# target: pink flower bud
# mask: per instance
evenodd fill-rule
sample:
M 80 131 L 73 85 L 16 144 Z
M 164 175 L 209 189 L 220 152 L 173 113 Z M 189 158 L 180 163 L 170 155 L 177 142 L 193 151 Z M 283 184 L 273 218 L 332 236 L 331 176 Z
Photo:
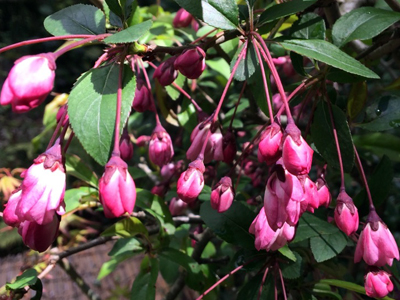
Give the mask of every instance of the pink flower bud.
M 230 130 L 228 130 L 223 137 L 223 161 L 227 164 L 232 164 L 234 159 L 235 159 L 237 150 L 236 143 L 236 139 L 234 133 Z
M 57 214 L 53 214 L 52 222 L 42 225 L 38 224 L 34 222 L 24 221 L 19 226 L 18 232 L 22 237 L 24 243 L 30 248 L 39 252 L 45 251 L 54 241 L 56 239 L 60 222 L 60 218 Z
M 132 142 L 131 141 L 129 134 L 126 128 L 123 131 L 123 133 L 120 140 L 120 150 L 121 158 L 126 162 L 128 162 L 133 156 L 133 151 L 134 151 Z
M 302 183 L 303 183 L 304 191 L 304 196 L 305 198 L 303 202 L 302 200 L 302 208 L 304 208 L 303 212 L 304 211 L 306 210 L 312 213 L 313 213 L 315 209 L 319 207 L 319 197 L 317 188 L 315 183 L 307 176 Z
M 151 91 L 148 88 L 146 84 L 141 78 L 137 79 L 137 83 L 134 97 L 132 107 L 138 112 L 143 112 L 147 110 L 152 111 L 153 109 L 153 104 L 151 95 Z
M 189 167 L 186 171 L 182 173 L 177 183 L 177 193 L 180 199 L 187 203 L 190 203 L 196 200 L 196 199 L 200 193 L 204 186 L 204 181 L 203 174 L 205 171 L 205 167 L 203 161 L 199 159 L 197 159 L 190 163 Z
M 175 16 L 173 21 L 173 25 L 175 28 L 179 28 L 186 27 L 190 25 L 193 19 L 192 15 L 184 9 L 182 8 L 177 11 L 176 16 Z
M 331 194 L 325 180 L 322 178 L 318 178 L 316 182 L 316 184 L 318 191 L 319 202 L 319 206 L 323 206 L 327 207 L 330 205 L 332 198 Z
M 185 76 L 190 79 L 196 79 L 200 77 L 206 67 L 205 58 L 206 55 L 203 49 L 197 46 L 196 48 L 184 50 L 180 56 L 175 60 L 174 65 L 175 69 L 182 73 Z
M 160 167 L 161 167 L 171 161 L 172 157 L 173 157 L 174 153 L 173 147 L 171 139 L 169 135 L 163 127 L 159 123 L 155 128 L 151 136 L 151 139 L 149 143 L 149 157 L 152 162 Z
M 378 298 L 382 298 L 388 295 L 388 293 L 392 291 L 394 287 L 393 284 L 390 279 L 390 275 L 386 272 L 381 270 L 376 270 L 378 271 L 369 271 L 365 277 L 365 289 L 366 293 L 369 297 Z
M 38 106 L 42 103 L 53 88 L 56 67 L 54 53 L 44 53 L 37 55 L 20 57 L 15 63 L 3 85 L 0 97 L 0 105 L 6 105 L 11 104 L 13 111 L 19 113 L 26 112 Z
M 127 169 L 127 165 L 119 156 L 112 156 L 108 163 L 106 164 L 104 173 L 99 182 L 99 197 L 104 209 L 104 213 L 107 218 L 113 218 L 122 216 L 125 213 L 131 214 L 135 205 L 136 197 L 136 188 L 133 180 Z
M 301 201 L 305 201 L 303 188 L 298 178 L 282 168 L 282 166 L 277 165 L 276 171 L 269 177 L 267 184 L 264 197 L 264 207 L 269 224 L 272 229 L 276 231 L 278 228 L 282 228 L 285 222 L 292 226 L 296 225 L 299 219 L 301 212 Z
M 18 227 L 21 222 L 17 215 L 16 214 L 16 208 L 21 198 L 22 190 L 20 189 L 16 189 L 10 197 L 7 203 L 3 212 L 3 217 L 4 223 L 10 226 L 14 227 Z
M 187 203 L 176 197 L 172 198 L 169 205 L 169 209 L 172 216 L 177 216 L 182 215 L 187 208 Z
M 334 217 L 336 224 L 340 230 L 342 230 L 345 234 L 349 236 L 353 233 L 357 231 L 359 224 L 359 218 L 358 211 L 352 200 L 345 191 L 341 191 L 338 196 L 337 201 L 336 207 L 334 213 Z
M 61 106 L 58 111 L 56 117 L 57 124 L 58 123 L 62 121 L 62 127 L 63 126 L 65 126 L 69 120 L 69 117 L 67 113 L 66 114 L 67 109 L 67 104 L 66 104 L 62 106 Z M 66 113 L 65 117 L 61 120 L 62 116 L 63 118 L 64 113 Z
M 151 189 L 151 193 L 160 197 L 164 197 L 167 192 L 169 187 L 168 184 L 164 184 L 163 183 L 156 185 Z
M 153 78 L 157 78 L 159 82 L 162 86 L 166 86 L 172 84 L 175 79 L 177 78 L 178 74 L 179 73 L 175 70 L 174 63 L 177 58 L 176 56 L 173 56 L 162 63 L 155 71 L 153 75 Z
M 355 262 L 359 262 L 362 257 L 368 265 L 380 267 L 386 265 L 384 264 L 392 265 L 393 258 L 399 259 L 399 250 L 395 240 L 389 229 L 387 227 L 378 216 L 374 210 L 372 210 L 367 219 L 368 222 L 359 237 L 355 252 L 354 259 Z
M 280 147 L 283 135 L 281 130 L 278 124 L 274 122 L 269 126 L 266 129 L 262 134 L 258 147 L 258 161 L 261 162 L 266 161 L 267 165 L 271 165 L 275 163 L 279 159 L 281 155 Z
M 304 139 L 301 137 L 301 133 L 297 126 L 293 124 L 289 124 L 286 129 L 287 136 L 284 140 L 282 148 L 282 156 L 285 167 L 288 171 L 294 175 L 299 175 L 308 174 L 311 168 L 313 152 L 314 152 Z
M 223 137 L 221 133 L 220 132 L 216 132 L 212 134 L 211 133 L 209 140 L 211 144 L 211 145 L 210 149 L 206 148 L 204 162 L 207 163 L 211 162 L 212 160 L 221 161 L 223 160 Z
M 235 195 L 232 185 L 232 181 L 230 177 L 224 176 L 217 184 L 212 191 L 210 201 L 211 199 L 211 207 L 221 213 L 229 209 L 234 199 Z
M 139 136 L 136 140 L 136 144 L 138 147 L 142 147 L 146 146 L 149 141 L 150 141 L 151 137 L 152 136 L 148 136 L 142 135 L 144 136 Z
M 57 143 L 34 160 L 34 164 L 24 173 L 24 179 L 21 186 L 22 190 L 21 198 L 16 209 L 16 213 L 20 221 L 26 221 L 35 222 L 41 225 L 47 224 L 53 221 L 53 217 L 55 212 L 61 215 L 64 213 L 63 199 L 64 199 L 66 175 L 62 161 L 61 150 L 61 146 Z
M 199 155 L 204 144 L 204 143 L 208 143 L 207 144 L 205 152 L 209 153 L 212 146 L 210 139 L 206 140 L 211 126 L 210 122 L 205 121 L 197 125 L 194 129 L 191 134 L 191 139 L 192 143 L 186 153 L 186 157 L 190 160 L 196 160 Z

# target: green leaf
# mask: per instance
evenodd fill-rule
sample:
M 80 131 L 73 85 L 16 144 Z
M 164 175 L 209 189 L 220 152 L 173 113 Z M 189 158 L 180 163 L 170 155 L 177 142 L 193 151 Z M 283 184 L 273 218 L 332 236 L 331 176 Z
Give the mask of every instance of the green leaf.
M 150 208 L 154 197 L 155 195 L 150 192 L 150 191 L 139 188 L 136 188 L 137 195 L 136 200 L 136 206 L 137 206 L 143 209 Z
M 284 264 L 284 262 L 281 264 L 282 272 L 283 277 L 289 279 L 296 279 L 300 277 L 301 276 L 302 262 L 302 258 L 297 252 L 293 252 L 294 258 L 295 256 L 295 261 Z
M 329 65 L 353 74 L 359 75 L 368 78 L 379 79 L 380 77 L 372 71 L 364 66 L 358 61 L 348 55 L 332 44 L 326 41 L 322 40 L 287 40 L 279 43 L 286 49 L 319 61 L 320 61 Z
M 304 213 L 300 219 L 298 225 L 295 238 L 291 243 L 296 243 L 304 240 L 309 238 L 316 237 L 323 235 L 335 234 L 340 231 L 338 228 L 331 224 L 326 221 L 322 220 L 315 216 L 308 213 Z
M 261 70 L 262 69 L 258 67 L 255 72 L 251 79 L 248 81 L 249 89 L 251 89 L 254 100 L 257 105 L 266 116 L 269 116 L 268 106 L 267 97 L 266 99 L 265 89 L 262 78 Z M 265 73 L 266 71 L 266 78 L 268 87 L 268 91 L 270 95 L 270 99 L 272 99 L 271 87 L 270 76 L 270 72 L 268 67 L 266 63 L 264 62 L 263 62 Z
M 89 167 L 85 162 L 83 162 L 81 158 L 76 155 L 66 154 L 65 157 L 65 162 L 66 170 L 67 174 L 74 176 L 83 181 L 96 188 L 98 187 L 98 180 L 97 176 Z
M 277 250 L 281 253 L 281 254 L 294 262 L 296 262 L 296 258 L 297 259 L 295 255 L 288 246 L 289 245 L 286 245 L 281 248 Z
M 173 85 L 168 85 L 170 86 L 166 86 L 165 89 L 170 97 L 174 100 L 177 100 L 181 94 L 181 92 L 176 89 Z M 174 83 L 176 83 L 179 87 L 183 87 L 184 83 L 185 83 L 186 77 L 180 73 L 178 73 L 178 77 L 175 79 Z
M 320 236 L 310 238 L 310 246 L 315 259 L 318 262 L 322 262 L 332 258 L 338 255 L 345 247 L 347 243 L 347 239 L 345 235 L 340 231 L 332 234 L 327 234 Z
M 175 0 L 178 4 L 190 13 L 197 18 L 214 27 L 222 29 L 236 29 L 238 25 L 239 11 L 235 0 L 200 0 L 195 1 L 191 0 Z
M 356 292 L 360 294 L 366 294 L 365 292 L 365 288 L 362 286 L 358 285 L 354 283 L 341 280 L 331 279 L 324 279 L 320 280 L 320 283 L 324 283 L 329 285 L 346 289 L 350 291 L 352 291 Z M 386 297 L 379 299 L 386 300 L 393 300 L 395 299 L 386 296 Z
M 139 39 L 149 31 L 152 26 L 153 22 L 150 20 L 148 20 L 144 22 L 127 28 L 110 36 L 105 39 L 104 40 L 105 43 L 115 44 L 122 43 L 130 43 L 138 41 Z
M 116 114 L 116 107 L 119 71 L 119 65 L 112 64 L 107 66 L 93 69 L 83 74 L 78 80 L 71 92 L 68 103 L 68 113 L 73 131 L 86 151 L 101 165 L 105 165 L 110 157 L 113 142 Z M 121 133 L 130 112 L 136 86 L 136 82 L 135 77 L 132 71 L 128 66 L 124 66 L 123 79 L 121 119 L 120 125 Z
M 291 28 L 291 33 L 294 38 L 305 39 L 318 39 L 325 40 L 325 33 L 326 29 L 324 20 L 318 15 L 314 13 L 307 13 L 302 16 L 300 20 L 296 21 Z
M 316 2 L 316 0 L 306 1 L 308 0 L 294 0 L 289 2 L 285 2 L 278 4 L 266 9 L 260 16 L 259 21 L 260 25 L 265 23 L 300 12 L 304 10 Z
M 77 208 L 78 208 L 81 203 L 82 198 L 91 194 L 92 193 L 96 192 L 96 189 L 95 189 L 88 187 L 82 187 L 74 189 L 69 189 L 65 191 L 64 199 L 65 201 L 65 210 L 67 213 Z
M 37 276 L 38 274 L 36 270 L 31 268 L 27 270 L 22 274 L 16 278 L 15 282 L 11 283 L 7 283 L 6 286 L 7 290 L 14 290 L 23 288 L 26 286 L 34 285 L 38 279 Z
M 355 9 L 344 15 L 335 22 L 332 31 L 332 36 L 334 44 L 341 47 L 350 41 L 358 39 L 363 40 L 370 39 L 374 37 L 396 22 L 400 20 L 400 13 L 371 7 L 360 7 L 362 8 Z
M 386 133 L 380 133 L 376 132 L 378 133 L 374 133 L 363 135 L 358 135 L 354 136 L 354 142 L 357 148 L 361 148 L 370 151 L 379 156 L 387 155 L 392 161 L 400 162 L 400 138 L 392 134 Z
M 248 280 L 248 281 L 243 285 L 238 294 L 236 300 L 257 300 L 260 287 L 261 283 L 262 285 L 263 274 L 259 274 L 249 279 Z
M 140 242 L 137 238 L 133 237 L 131 238 L 122 238 L 116 241 L 112 249 L 108 254 L 108 256 L 118 256 L 123 255 L 127 253 L 134 252 L 140 252 L 144 250 Z
M 303 76 L 307 76 L 308 75 L 304 68 L 304 63 L 303 56 L 300 55 L 294 52 L 290 52 L 290 56 L 294 70 L 299 74 Z
M 163 199 L 156 195 L 153 195 L 153 200 L 150 209 L 144 209 L 148 212 L 158 219 L 158 220 L 166 233 L 170 235 L 174 233 L 175 232 L 175 228 L 173 220 L 170 212 L 168 207 L 165 203 Z
M 81 34 L 96 35 L 105 33 L 105 15 L 101 10 L 91 5 L 78 4 L 66 8 L 55 13 L 47 17 L 44 21 L 44 27 L 49 33 L 55 36 L 68 35 Z
M 259 63 L 257 57 L 254 47 L 252 43 L 251 42 L 248 46 L 246 53 L 245 59 L 242 59 L 239 64 L 237 68 L 234 77 L 235 80 L 242 81 L 249 79 L 254 73 Z M 241 51 L 246 44 L 243 44 L 237 51 L 234 56 L 234 57 L 231 62 L 231 71 L 236 63 Z
M 254 248 L 254 236 L 248 232 L 250 226 L 256 215 L 255 213 L 239 202 L 234 201 L 229 209 L 223 213 L 219 213 L 215 210 L 211 208 L 210 202 L 204 202 L 200 209 L 200 214 L 205 223 L 209 227 L 220 237 L 227 242 L 247 248 Z
M 325 102 L 321 101 L 318 105 L 316 110 L 311 128 L 311 134 L 315 145 L 320 155 L 327 161 L 328 165 L 337 169 L 340 169 L 338 161 L 338 155 L 337 151 L 328 107 Z M 336 106 L 332 104 L 332 112 L 340 146 L 344 170 L 345 172 L 349 172 L 352 170 L 354 162 L 354 152 L 352 138 L 345 114 Z
M 116 16 L 120 17 L 122 21 L 124 21 L 128 18 L 130 14 L 132 9 L 132 5 L 134 1 L 135 0 L 105 0 L 109 8 Z
M 132 286 L 130 298 L 132 300 L 154 300 L 156 293 L 156 283 L 158 275 L 159 269 L 159 264 L 158 260 L 154 258 L 150 258 L 150 257 L 146 255 L 141 264 L 139 273 L 135 279 Z
M 365 81 L 354 83 L 353 82 L 352 87 L 348 98 L 347 105 L 347 112 L 350 119 L 354 119 L 364 108 L 365 104 L 367 100 L 367 85 Z
M 194 106 L 189 99 L 185 98 L 182 103 L 182 112 L 177 115 L 180 125 L 184 128 L 189 132 L 191 132 L 196 126 L 197 125 L 196 110 Z
M 200 275 L 201 270 L 200 266 L 193 258 L 182 252 L 173 248 L 168 248 L 161 249 L 163 250 L 159 253 L 159 256 L 164 258 L 165 259 L 172 261 L 181 266 L 190 273 Z
M 125 218 L 117 222 L 105 230 L 101 235 L 104 236 L 119 236 L 125 238 L 131 237 L 140 234 L 145 236 L 149 235 L 146 228 L 140 220 L 134 217 L 128 217 L 130 218 Z
M 206 185 L 205 184 L 198 198 L 200 199 L 198 200 L 205 201 L 210 201 L 211 194 L 212 190 L 210 186 Z
M 367 116 L 367 122 L 357 125 L 360 127 L 372 131 L 381 131 L 388 130 L 400 127 L 400 97 L 393 95 L 387 95 L 382 97 L 377 101 L 367 108 L 366 112 Z
M 353 83 L 362 81 L 366 81 L 364 77 L 349 73 L 345 71 L 335 68 L 331 67 L 326 75 L 326 79 L 336 82 L 341 83 Z
M 132 252 L 126 252 L 126 253 L 116 256 L 112 258 L 108 261 L 104 262 L 100 270 L 98 275 L 97 280 L 100 280 L 107 276 L 114 271 L 119 264 L 129 258 L 134 256 L 136 254 Z
M 227 80 L 229 79 L 230 73 L 229 65 L 226 60 L 225 60 L 222 58 L 213 58 L 215 59 L 207 60 L 206 59 L 206 63 L 208 67 L 221 74 Z

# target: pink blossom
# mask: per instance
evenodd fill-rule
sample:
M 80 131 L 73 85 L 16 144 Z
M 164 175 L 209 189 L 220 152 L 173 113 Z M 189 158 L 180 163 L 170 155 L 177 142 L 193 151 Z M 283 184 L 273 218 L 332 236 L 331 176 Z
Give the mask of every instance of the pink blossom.
M 261 162 L 265 161 L 268 165 L 272 165 L 278 160 L 281 155 L 280 147 L 283 135 L 281 130 L 278 124 L 274 122 L 274 123 L 267 127 L 265 131 L 262 133 L 258 147 L 258 161 Z
M 206 148 L 204 162 L 207 163 L 211 162 L 212 160 L 221 161 L 222 161 L 224 157 L 223 148 L 223 137 L 221 133 L 220 132 L 216 132 L 211 134 L 209 139 L 211 146 L 210 148 Z
M 180 175 L 180 177 L 177 183 L 177 193 L 180 199 L 187 203 L 190 203 L 196 200 L 204 186 L 204 181 L 203 174 L 205 171 L 205 167 L 203 161 L 199 159 L 197 159 L 190 163 L 188 169 Z
M 175 16 L 173 21 L 173 25 L 175 28 L 179 28 L 186 27 L 190 25 L 193 19 L 192 15 L 187 11 L 184 9 L 182 8 L 178 10 Z
M 206 66 L 205 59 L 206 54 L 203 49 L 199 47 L 195 47 L 195 48 L 184 50 L 178 57 L 175 61 L 174 64 L 175 69 L 177 70 L 185 76 L 190 79 L 196 79 L 200 77 L 204 70 Z
M 153 78 L 157 78 L 159 82 L 162 86 L 166 86 L 172 84 L 177 77 L 179 73 L 175 70 L 174 63 L 177 57 L 173 56 L 162 63 L 155 71 L 153 75 Z
M 232 181 L 230 177 L 225 176 L 221 179 L 213 189 L 210 199 L 211 201 L 211 207 L 221 213 L 229 209 L 234 199 L 235 195 L 232 185 Z
M 129 134 L 126 128 L 125 128 L 121 137 L 120 142 L 120 150 L 121 158 L 126 162 L 128 162 L 133 156 L 133 151 L 134 151 L 132 142 L 131 141 Z
M 374 210 L 369 213 L 368 222 L 359 237 L 354 257 L 354 262 L 359 262 L 362 257 L 368 265 L 380 267 L 386 265 L 384 264 L 392 265 L 393 258 L 399 259 L 399 250 L 396 241 L 388 228 L 381 220 Z
M 319 207 L 319 197 L 317 187 L 315 183 L 307 176 L 306 176 L 303 182 L 304 191 L 304 195 L 305 199 L 302 203 L 302 207 L 306 208 L 303 210 L 306 210 L 313 213 L 315 209 Z M 303 206 L 305 203 L 305 207 Z
M 201 151 L 204 144 L 204 143 L 208 143 L 207 144 L 205 152 L 208 153 L 211 151 L 212 146 L 211 142 L 209 138 L 209 132 L 211 127 L 211 123 L 206 121 L 203 122 L 198 124 L 194 129 L 191 134 L 191 142 L 192 142 L 189 148 L 186 153 L 186 157 L 190 160 L 196 160 L 199 155 Z
M 1 105 L 11 105 L 14 112 L 21 113 L 26 112 L 38 106 L 42 103 L 53 88 L 56 67 L 54 53 L 44 53 L 42 54 L 22 57 L 16 61 L 7 78 L 4 83 L 1 91 L 0 100 Z
M 3 212 L 3 217 L 4 223 L 10 226 L 14 227 L 18 227 L 21 222 L 17 215 L 16 214 L 16 208 L 21 198 L 22 191 L 19 187 L 19 189 L 15 190 L 8 200 L 8 201 Z
M 359 224 L 359 218 L 358 211 L 354 204 L 352 200 L 345 191 L 341 191 L 338 196 L 337 201 L 336 207 L 334 212 L 334 216 L 336 224 L 339 228 L 341 230 L 348 235 L 348 236 L 357 231 Z
M 144 81 L 140 78 L 137 81 L 137 83 L 135 93 L 132 105 L 133 109 L 134 109 L 139 112 L 143 112 L 147 110 L 152 111 L 153 109 L 153 102 L 151 94 L 151 92 Z
M 107 218 L 113 218 L 122 216 L 125 213 L 131 214 L 135 205 L 136 197 L 136 188 L 133 180 L 127 169 L 127 165 L 119 156 L 113 156 L 105 166 L 105 171 L 99 182 L 99 197 L 104 209 L 104 213 Z
M 388 295 L 388 293 L 392 291 L 394 287 L 393 284 L 390 279 L 390 274 L 384 271 L 380 270 L 376 271 L 372 271 L 368 272 L 364 279 L 365 279 L 365 289 L 366 293 L 369 297 L 378 298 L 382 298 Z
M 325 180 L 321 178 L 318 178 L 316 182 L 317 189 L 319 200 L 319 206 L 323 206 L 327 207 L 330 205 L 332 198 L 331 194 Z
M 20 221 L 26 221 L 35 222 L 42 225 L 52 222 L 54 213 L 56 212 L 61 215 L 64 213 L 63 199 L 64 199 L 66 175 L 62 161 L 60 145 L 58 143 L 52 147 L 35 159 L 33 164 L 24 174 L 24 179 L 21 186 L 22 190 L 21 198 L 16 209 L 16 213 Z
M 187 203 L 176 197 L 175 197 L 173 198 L 172 198 L 169 205 L 169 209 L 172 216 L 178 216 L 183 214 L 183 213 L 187 208 Z
M 149 157 L 152 162 L 160 167 L 170 162 L 174 154 L 174 151 L 171 139 L 169 135 L 163 127 L 159 123 L 155 128 L 151 136 L 151 139 L 149 143 Z

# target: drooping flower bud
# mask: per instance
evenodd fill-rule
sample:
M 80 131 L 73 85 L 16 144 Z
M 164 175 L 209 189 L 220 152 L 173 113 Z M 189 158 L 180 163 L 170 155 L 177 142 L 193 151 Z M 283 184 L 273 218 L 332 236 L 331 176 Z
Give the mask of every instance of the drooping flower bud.
M 153 109 L 153 104 L 151 94 L 151 92 L 144 81 L 140 78 L 138 78 L 136 87 L 135 94 L 132 105 L 133 109 L 134 109 L 139 112 L 143 112 L 147 110 L 152 111 Z
M 107 218 L 114 218 L 122 216 L 125 213 L 131 214 L 135 205 L 136 197 L 136 189 L 134 181 L 128 171 L 126 163 L 118 156 L 112 156 L 108 163 L 105 165 L 105 171 L 99 182 L 99 197 L 104 209 L 104 213 Z
M 279 125 L 275 122 L 268 126 L 262 134 L 258 147 L 258 161 L 261 162 L 266 161 L 267 165 L 271 165 L 275 163 L 281 156 L 280 147 L 283 135 Z
M 187 11 L 184 9 L 182 8 L 178 10 L 175 16 L 173 21 L 173 25 L 175 28 L 179 28 L 186 27 L 190 25 L 193 19 L 192 15 Z
M 161 183 L 156 185 L 151 189 L 151 193 L 160 197 L 164 197 L 168 190 L 169 186 L 168 184 Z
M 319 206 L 323 206 L 327 207 L 330 205 L 332 198 L 332 197 L 326 182 L 323 178 L 318 178 L 316 182 L 316 184 L 318 191 L 319 202 Z
M 229 209 L 234 199 L 235 195 L 232 185 L 232 181 L 230 177 L 224 176 L 226 177 L 221 178 L 221 179 L 213 189 L 210 199 L 211 201 L 211 207 L 221 213 Z
M 209 153 L 212 146 L 209 138 L 206 142 L 206 140 L 208 133 L 211 129 L 211 123 L 206 121 L 204 121 L 196 126 L 192 132 L 191 135 L 191 142 L 192 142 L 189 148 L 186 153 L 186 157 L 190 160 L 194 161 L 193 160 L 197 159 L 198 155 L 199 155 L 204 144 L 204 143 L 208 143 L 207 144 L 205 152 Z
M 357 231 L 359 224 L 359 218 L 358 211 L 352 200 L 345 191 L 341 191 L 338 196 L 337 201 L 336 207 L 334 213 L 334 217 L 336 224 L 345 234 L 349 236 L 353 233 Z
M 121 158 L 126 162 L 130 161 L 133 156 L 133 150 L 134 152 L 133 144 L 131 141 L 129 134 L 126 128 L 123 131 L 123 133 L 120 140 L 120 150 Z
M 64 212 L 64 206 L 63 202 L 66 182 L 66 176 L 61 154 L 61 146 L 57 143 L 35 159 L 33 165 L 23 174 L 24 178 L 21 186 L 22 190 L 21 198 L 16 209 L 16 213 L 21 222 L 26 221 L 35 222 L 41 225 L 47 224 L 53 221 L 53 216 L 56 211 L 61 216 Z
M 368 216 L 366 225 L 361 233 L 355 250 L 354 261 L 359 262 L 362 257 L 368 265 L 380 267 L 386 264 L 391 266 L 394 258 L 399 259 L 399 250 L 396 241 L 388 228 L 382 221 L 374 210 L 371 211 Z
M 152 162 L 160 167 L 161 167 L 171 161 L 172 157 L 173 157 L 174 153 L 173 147 L 171 139 L 169 135 L 163 127 L 159 123 L 153 131 L 149 145 L 149 157 Z
M 153 75 L 153 78 L 157 78 L 159 82 L 162 86 L 166 86 L 172 84 L 175 79 L 177 78 L 178 74 L 179 73 L 175 70 L 174 63 L 177 58 L 176 56 L 173 56 L 162 63 L 155 71 Z
M 223 160 L 223 137 L 221 133 L 220 132 L 216 132 L 212 134 L 211 133 L 209 140 L 211 144 L 211 148 L 206 148 L 204 162 L 207 163 L 211 162 L 212 160 L 221 161 Z
M 16 61 L 7 78 L 4 83 L 1 91 L 0 100 L 1 105 L 11 105 L 14 112 L 21 113 L 26 112 L 38 106 L 42 103 L 53 88 L 56 65 L 53 53 L 44 53 L 36 55 L 22 57 Z
M 43 225 L 38 224 L 35 222 L 24 221 L 19 225 L 18 232 L 22 237 L 24 244 L 30 248 L 39 252 L 43 252 L 53 243 L 57 236 L 58 231 L 60 222 L 60 215 L 54 214 L 51 222 Z
M 283 226 L 285 222 L 292 226 L 296 225 L 300 217 L 301 211 L 301 202 L 305 200 L 303 188 L 298 178 L 290 173 L 278 164 L 276 167 L 276 171 L 272 173 L 272 174 L 268 180 L 264 196 L 264 208 L 270 227 L 275 231 Z
M 190 203 L 196 200 L 204 186 L 204 181 L 203 174 L 205 171 L 205 167 L 203 161 L 199 159 L 197 159 L 190 163 L 189 167 L 186 171 L 182 173 L 177 183 L 177 193 L 180 199 L 187 203 Z
M 375 298 L 382 298 L 388 295 L 388 293 L 392 291 L 394 287 L 393 284 L 390 279 L 390 274 L 382 270 L 375 270 L 377 271 L 372 271 L 368 272 L 364 279 L 365 279 L 365 289 L 367 296 Z
M 313 152 L 314 152 L 305 140 L 301 137 L 301 133 L 297 126 L 293 124 L 289 124 L 286 128 L 286 132 L 287 134 L 284 140 L 282 148 L 282 156 L 285 167 L 288 171 L 294 175 L 301 175 L 308 174 L 311 168 Z
M 136 140 L 136 144 L 138 147 L 142 147 L 146 146 L 149 141 L 150 141 L 151 137 L 152 136 L 141 135 L 143 136 L 139 136 Z
M 188 49 L 182 52 L 175 61 L 174 64 L 175 69 L 177 70 L 185 76 L 190 79 L 196 79 L 200 77 L 204 70 L 206 66 L 205 59 L 206 54 L 202 48 L 196 47 L 197 48 Z
M 302 200 L 302 211 L 306 210 L 312 213 L 313 213 L 315 209 L 319 207 L 319 197 L 317 187 L 315 183 L 307 176 L 302 181 L 304 189 L 304 196 L 305 198 L 303 202 Z
M 18 227 L 21 222 L 17 215 L 16 214 L 16 208 L 21 198 L 22 191 L 19 187 L 19 189 L 15 190 L 8 200 L 8 201 L 3 212 L 3 217 L 4 223 L 10 226 L 14 227 Z
M 182 215 L 187 208 L 187 203 L 176 197 L 172 198 L 169 205 L 169 209 L 172 216 L 177 216 Z
M 236 139 L 234 133 L 230 130 L 228 130 L 223 137 L 223 161 L 227 164 L 232 164 L 232 163 L 235 158 L 237 150 L 236 143 Z
M 67 104 L 61 106 L 58 111 L 56 117 L 56 119 L 57 123 L 61 122 L 61 119 L 64 115 L 65 113 L 65 116 L 62 121 L 62 126 L 65 126 L 69 120 L 69 117 L 67 113 L 66 114 L 67 108 Z

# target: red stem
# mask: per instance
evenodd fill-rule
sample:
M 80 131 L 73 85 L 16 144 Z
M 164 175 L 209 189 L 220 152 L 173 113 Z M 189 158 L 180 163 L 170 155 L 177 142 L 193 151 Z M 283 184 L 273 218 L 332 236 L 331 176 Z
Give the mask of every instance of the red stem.
M 47 151 L 52 145 L 53 147 L 54 142 L 56 139 L 56 137 L 62 125 L 67 114 L 67 109 L 65 109 L 63 115 L 61 117 L 59 122 L 58 122 L 54 132 L 50 140 L 46 149 Z
M 370 210 L 375 210 L 370 190 L 362 164 L 357 150 L 354 144 L 353 145 L 355 155 L 361 176 L 365 186 L 369 202 L 370 206 Z
M 242 88 L 240 93 L 239 96 L 237 103 L 236 103 L 234 111 L 231 119 L 230 122 L 228 129 L 229 130 L 233 129 L 232 128 L 233 121 L 235 117 L 237 110 L 237 109 L 239 105 L 245 89 L 247 85 L 247 81 L 245 81 Z
M 115 129 L 114 143 L 114 147 L 112 155 L 115 156 L 120 156 L 120 145 L 119 147 L 120 141 L 120 124 L 121 116 L 122 96 L 122 88 L 123 68 L 124 68 L 123 59 L 120 62 L 119 76 L 118 79 L 117 100 L 116 114 Z
M 111 34 L 101 34 L 103 35 L 92 36 L 89 38 L 83 39 L 85 40 L 78 41 L 67 46 L 62 48 L 54 53 L 54 56 L 57 58 L 67 52 L 79 46 L 87 43 L 92 41 L 104 39 Z
M 267 266 L 263 276 L 261 284 L 259 290 L 257 300 L 259 300 L 261 296 L 263 287 L 264 284 L 269 270 L 269 267 Z
M 210 31 L 204 35 L 198 38 L 189 44 L 195 44 L 211 34 L 212 33 L 216 31 L 217 30 L 219 29 L 215 28 L 214 29 Z
M 280 277 L 282 288 L 283 290 L 284 300 L 287 300 L 287 297 L 285 287 L 284 281 L 281 269 L 280 269 L 278 265 L 278 270 Z

